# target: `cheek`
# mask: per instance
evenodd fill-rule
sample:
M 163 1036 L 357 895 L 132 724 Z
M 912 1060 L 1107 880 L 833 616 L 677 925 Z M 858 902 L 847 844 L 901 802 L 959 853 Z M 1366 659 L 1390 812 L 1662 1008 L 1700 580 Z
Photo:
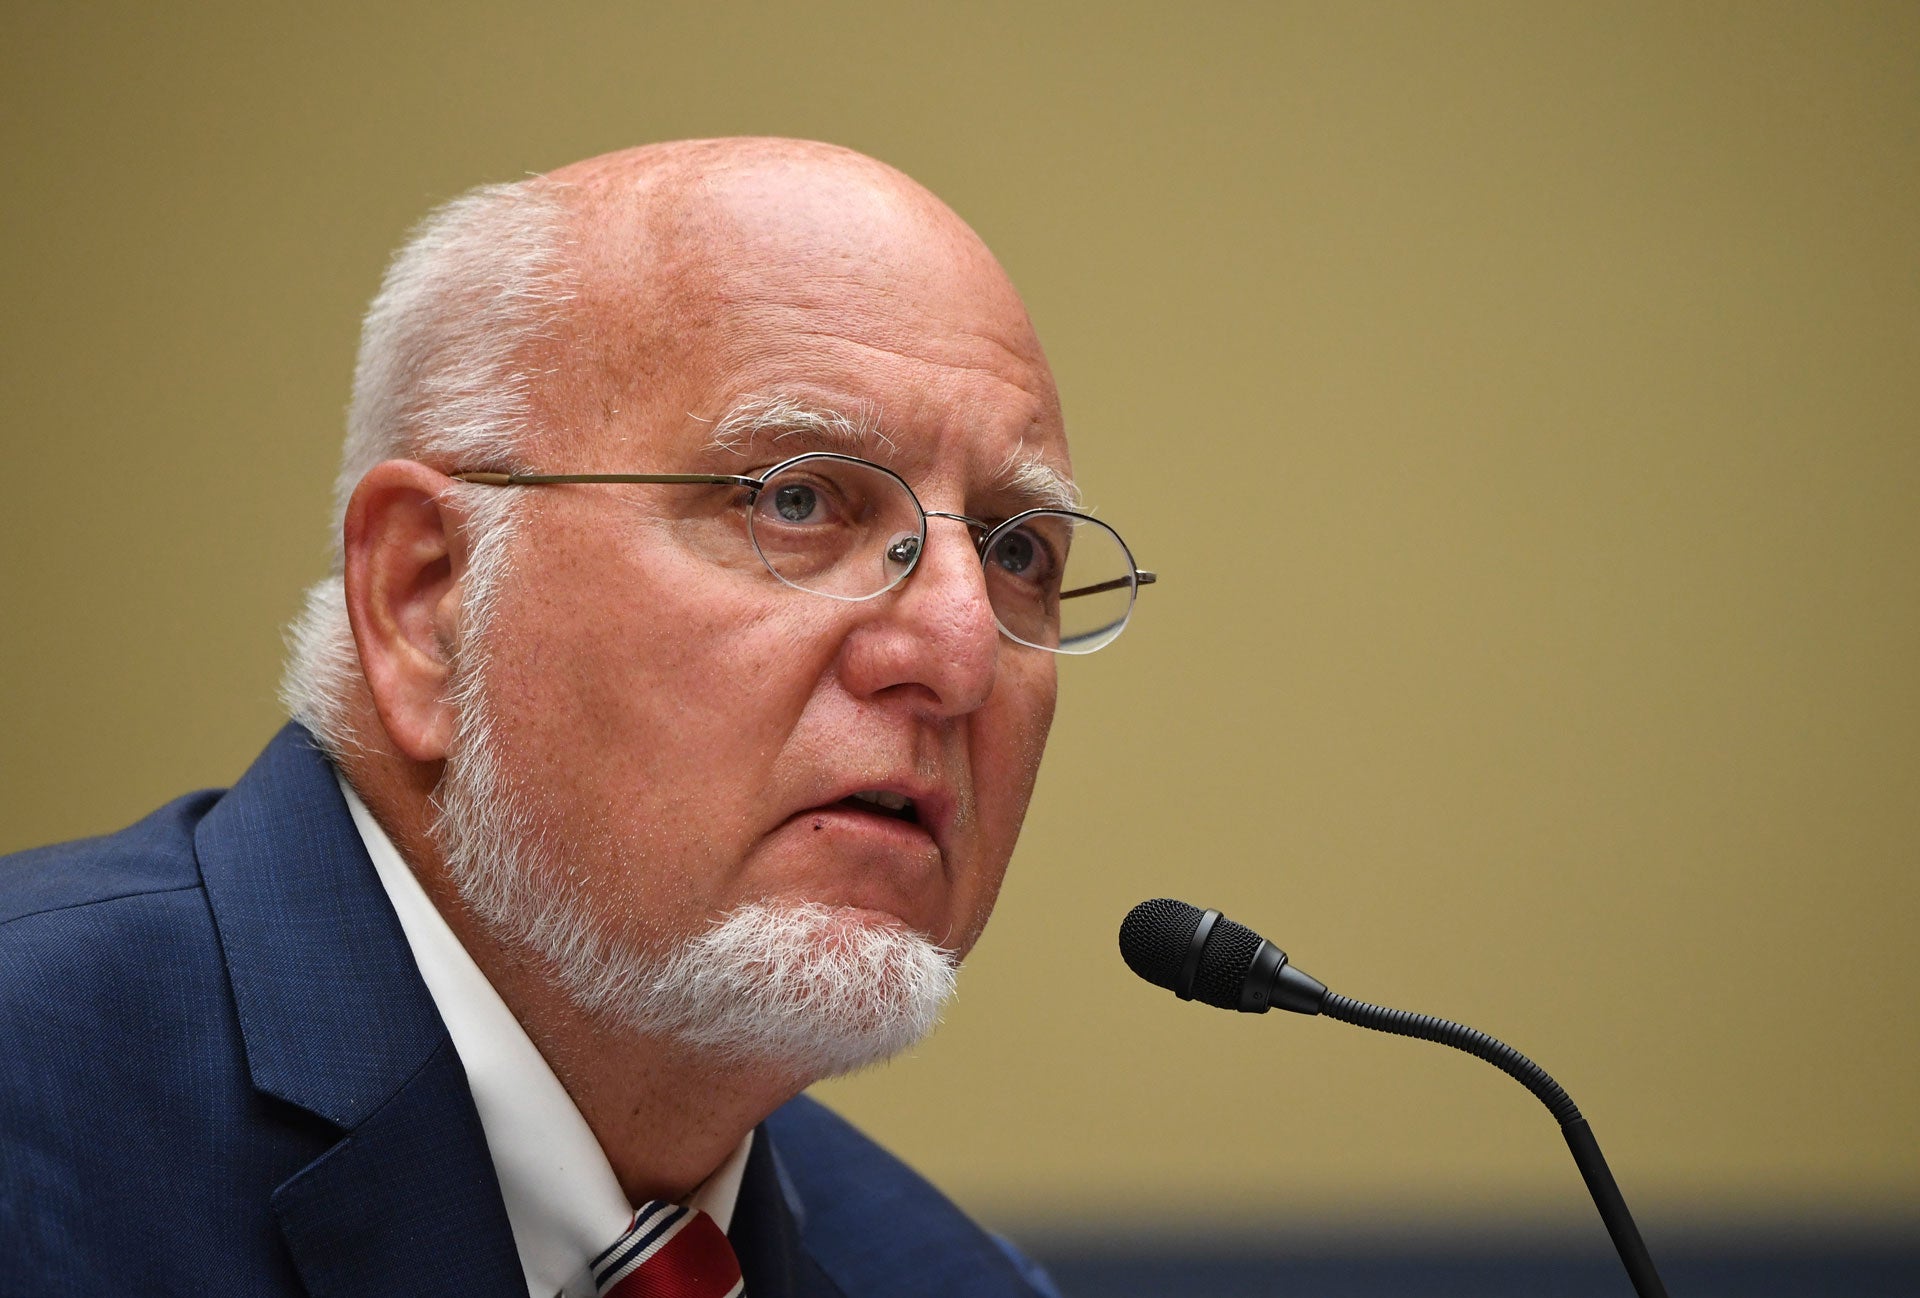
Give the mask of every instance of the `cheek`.
M 521 582 L 527 597 L 502 603 L 493 640 L 490 690 L 503 723 L 547 768 L 558 786 L 571 787 L 597 819 L 618 805 L 638 806 L 653 816 L 677 810 L 726 814 L 728 795 L 764 766 L 803 707 L 818 667 L 804 662 L 807 641 L 790 600 L 740 597 L 706 571 L 687 573 L 665 562 L 642 574 L 603 577 L 582 595 L 578 583 Z
M 1057 679 L 1052 655 L 1021 665 L 1025 674 L 1011 682 L 1006 708 L 1001 711 L 998 727 L 1000 732 L 993 744 L 998 753 L 994 760 L 995 778 L 1002 782 L 1013 813 L 1015 833 L 1030 799 L 1050 731 L 1057 700 Z
M 999 891 L 1029 805 L 1054 714 L 1057 694 L 1051 659 L 1013 691 L 1005 708 L 996 710 L 991 720 L 983 718 L 974 735 L 973 756 L 981 851 L 975 894 L 966 904 L 971 913 L 964 922 L 967 940 L 959 949 L 964 955 L 984 928 Z

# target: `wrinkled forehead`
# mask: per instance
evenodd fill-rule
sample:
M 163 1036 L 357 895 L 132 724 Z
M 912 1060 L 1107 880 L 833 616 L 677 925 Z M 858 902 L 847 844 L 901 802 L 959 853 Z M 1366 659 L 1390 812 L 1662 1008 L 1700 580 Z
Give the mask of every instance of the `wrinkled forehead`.
M 763 433 L 799 446 L 813 427 L 840 421 L 856 429 L 876 458 L 922 459 L 964 449 L 983 463 L 1022 460 L 1048 465 L 1063 482 L 1070 471 L 1057 391 L 1024 307 L 1002 269 L 970 229 L 926 191 L 868 159 L 826 174 L 803 159 L 703 175 L 669 174 L 586 194 L 577 205 L 578 289 L 563 330 L 565 358 L 554 378 L 584 439 L 576 453 L 593 457 L 681 454 L 731 419 L 733 444 L 750 448 Z M 795 426 L 741 417 L 781 401 L 806 414 Z

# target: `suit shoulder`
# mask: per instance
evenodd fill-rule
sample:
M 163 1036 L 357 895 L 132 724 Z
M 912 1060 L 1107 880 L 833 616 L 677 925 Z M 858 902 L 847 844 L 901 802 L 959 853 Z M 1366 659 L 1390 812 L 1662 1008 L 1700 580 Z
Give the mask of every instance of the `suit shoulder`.
M 846 1120 L 811 1098 L 801 1095 L 766 1120 L 782 1174 L 797 1200 L 806 1244 L 848 1295 L 898 1292 L 901 1283 L 911 1282 L 916 1293 L 970 1298 L 1056 1296 L 1057 1292 L 1044 1272 L 1005 1241 L 985 1231 L 933 1185 Z
M 193 843 L 194 828 L 221 795 L 216 791 L 202 791 L 176 799 L 129 827 L 114 834 L 40 847 L 0 857 L 0 927 L 25 918 L 122 899 L 198 887 L 200 879 Z
M 134 1021 L 150 1027 L 181 1012 L 189 988 L 212 980 L 221 963 L 194 844 L 194 829 L 219 795 L 201 792 L 178 799 L 116 834 L 42 847 L 0 858 L 0 1044 L 17 1056 L 38 1040 L 52 1058 L 73 1058 L 126 1041 L 99 1026 Z

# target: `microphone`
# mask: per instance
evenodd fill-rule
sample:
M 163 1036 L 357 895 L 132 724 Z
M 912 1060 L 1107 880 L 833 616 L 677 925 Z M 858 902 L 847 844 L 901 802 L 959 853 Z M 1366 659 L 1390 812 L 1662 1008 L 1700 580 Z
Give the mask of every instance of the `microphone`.
M 1289 964 L 1286 953 L 1251 930 L 1211 910 L 1205 911 L 1173 899 L 1155 899 L 1136 905 L 1124 919 L 1118 937 L 1124 962 L 1142 979 L 1174 992 L 1181 1000 L 1197 999 L 1214 1007 L 1263 1014 L 1272 1006 L 1312 1015 L 1321 1013 L 1327 987 Z
M 1124 918 L 1118 935 L 1121 954 L 1129 968 L 1146 981 L 1174 992 L 1179 998 L 1246 1013 L 1264 1013 L 1273 1006 L 1308 1015 L 1320 1015 L 1374 1030 L 1438 1042 L 1464 1051 L 1493 1064 L 1526 1086 L 1554 1115 L 1639 1298 L 1667 1298 L 1667 1292 L 1588 1124 L 1564 1089 L 1526 1056 L 1487 1034 L 1452 1021 L 1368 1004 L 1330 992 L 1324 984 L 1292 966 L 1284 950 L 1215 910 L 1202 910 L 1182 901 L 1162 898 L 1139 903 Z

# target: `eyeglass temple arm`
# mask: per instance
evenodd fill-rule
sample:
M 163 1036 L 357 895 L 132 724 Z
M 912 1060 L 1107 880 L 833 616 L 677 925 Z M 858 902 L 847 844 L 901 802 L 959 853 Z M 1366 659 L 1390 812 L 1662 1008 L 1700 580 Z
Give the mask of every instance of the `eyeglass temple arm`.
M 455 480 L 478 485 L 509 486 L 585 483 L 697 484 L 760 486 L 760 480 L 739 475 L 692 474 L 528 474 L 486 472 L 464 472 L 448 475 Z
M 1067 599 L 1119 589 L 1131 585 L 1143 585 L 1154 584 L 1157 580 L 1157 576 L 1153 571 L 1137 570 L 1131 578 L 1118 578 L 1092 585 L 1061 592 L 1059 599 Z

